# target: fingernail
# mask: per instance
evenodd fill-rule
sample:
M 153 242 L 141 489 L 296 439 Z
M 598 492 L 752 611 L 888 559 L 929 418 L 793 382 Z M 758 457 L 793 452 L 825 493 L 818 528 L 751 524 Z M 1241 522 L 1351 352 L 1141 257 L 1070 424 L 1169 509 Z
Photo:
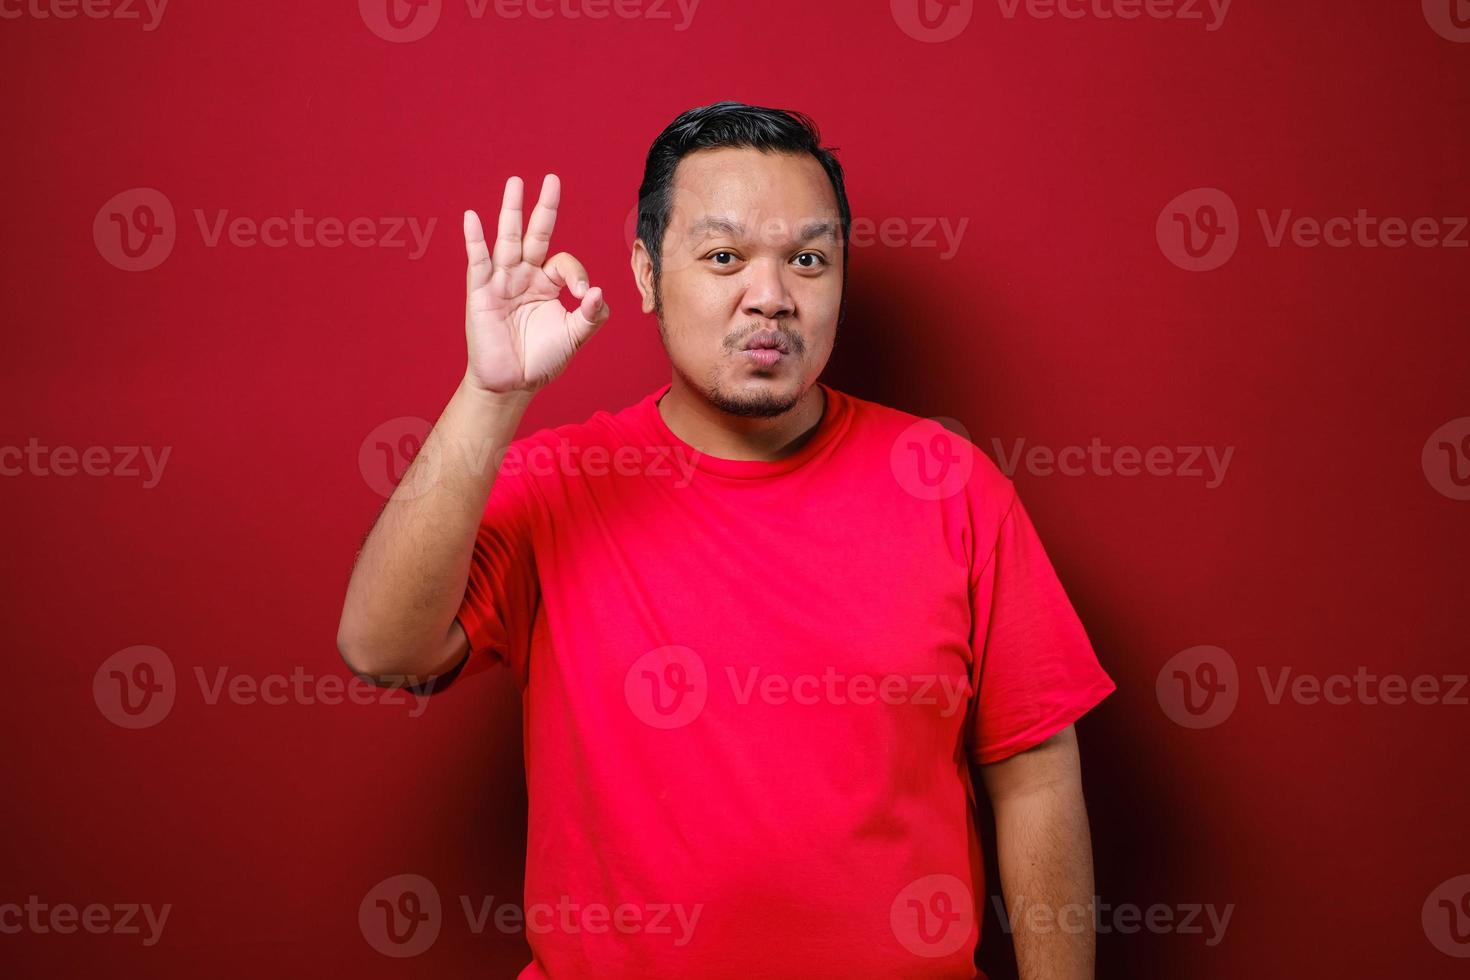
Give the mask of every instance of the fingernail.
M 573 294 L 578 298 L 584 297 L 588 288 L 588 282 L 581 280 L 577 280 L 573 286 Z

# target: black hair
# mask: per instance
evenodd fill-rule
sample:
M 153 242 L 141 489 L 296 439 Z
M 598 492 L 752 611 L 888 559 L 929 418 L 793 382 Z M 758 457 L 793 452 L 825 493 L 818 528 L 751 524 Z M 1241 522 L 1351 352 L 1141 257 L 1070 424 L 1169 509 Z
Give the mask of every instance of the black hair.
M 836 147 L 823 147 L 817 125 L 810 117 L 797 111 L 760 107 L 729 100 L 685 110 L 661 132 L 649 148 L 638 198 L 637 237 L 642 239 L 651 256 L 654 288 L 657 293 L 661 274 L 663 241 L 671 217 L 673 177 L 680 159 L 697 150 L 730 147 L 747 147 L 770 153 L 812 154 L 823 167 L 835 192 L 840 220 L 843 261 L 843 310 L 845 305 L 851 214 L 845 188 L 843 168 L 835 155 Z

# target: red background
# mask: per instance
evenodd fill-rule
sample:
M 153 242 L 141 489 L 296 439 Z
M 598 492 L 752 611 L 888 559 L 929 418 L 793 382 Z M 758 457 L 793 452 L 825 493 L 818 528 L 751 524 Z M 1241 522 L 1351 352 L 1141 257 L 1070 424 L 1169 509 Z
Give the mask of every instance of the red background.
M 433 698 L 418 719 L 400 705 L 206 703 L 193 673 L 344 675 L 333 638 L 352 555 L 382 502 L 359 468 L 359 449 L 373 428 L 400 415 L 435 419 L 463 369 L 461 210 L 494 212 L 505 177 L 561 174 L 564 206 L 553 246 L 574 251 L 606 290 L 614 318 L 531 408 L 522 433 L 625 405 L 670 376 L 652 319 L 639 314 L 625 232 L 649 141 L 682 109 L 726 98 L 810 112 L 845 163 L 856 218 L 969 222 L 957 254 L 900 242 L 853 249 L 848 314 L 826 381 L 869 399 L 962 423 L 979 445 L 1235 446 L 1227 478 L 1014 475 L 1118 692 L 1079 724 L 1101 896 L 1111 903 L 1236 906 L 1222 942 L 1166 931 L 1101 935 L 1099 977 L 1451 976 L 1467 969 L 1427 939 L 1420 908 L 1440 883 L 1470 871 L 1465 831 L 1467 706 L 1269 703 L 1255 673 L 1462 673 L 1470 505 L 1437 492 L 1419 463 L 1429 433 L 1470 411 L 1467 249 L 1268 246 L 1256 215 L 1464 216 L 1470 48 L 1434 32 L 1418 2 L 1235 2 L 1219 31 L 1183 19 L 1040 19 L 983 2 L 955 40 L 925 44 L 902 31 L 887 5 L 704 0 L 683 32 L 672 20 L 473 17 L 455 0 L 423 40 L 392 44 L 370 32 L 354 3 L 171 3 L 158 27 L 89 18 L 0 20 L 5 206 L 0 445 L 173 447 L 157 487 L 126 477 L 7 475 L 6 651 L 0 901 L 173 904 L 158 945 L 119 935 L 0 935 L 0 968 L 16 974 L 198 975 L 511 976 L 528 958 L 520 936 L 466 929 L 456 896 L 519 901 L 524 815 L 518 700 L 506 670 L 475 672 Z M 298 207 L 310 216 L 437 219 L 427 253 L 415 262 L 400 248 L 207 247 L 193 213 L 288 217 Z M 447 906 L 441 938 L 417 960 L 382 957 L 358 930 L 357 905 L 377 881 L 407 871 L 432 878 Z M 1188 272 L 1169 262 L 1154 235 L 1164 205 L 1197 186 L 1222 189 L 1240 209 L 1240 249 L 1215 272 Z M 1154 684 L 1170 656 L 1201 643 L 1225 648 L 1240 668 L 1240 705 L 1223 725 L 1192 731 L 1164 714 Z M 110 723 L 91 694 L 102 661 L 138 643 L 164 650 L 178 675 L 177 703 L 161 723 L 134 732 Z M 105 201 L 133 187 L 158 188 L 177 212 L 177 245 L 159 267 L 128 273 L 104 260 L 91 229 Z M 989 908 L 980 961 L 998 978 L 1012 975 L 1007 941 Z

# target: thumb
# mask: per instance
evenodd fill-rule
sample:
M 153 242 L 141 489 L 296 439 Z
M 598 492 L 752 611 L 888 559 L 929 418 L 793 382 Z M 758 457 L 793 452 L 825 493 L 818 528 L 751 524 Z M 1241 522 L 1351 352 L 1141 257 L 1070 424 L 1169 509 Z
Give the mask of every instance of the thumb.
M 566 314 L 566 323 L 569 337 L 578 348 L 610 317 L 610 309 L 604 301 L 601 287 L 590 287 L 577 309 Z

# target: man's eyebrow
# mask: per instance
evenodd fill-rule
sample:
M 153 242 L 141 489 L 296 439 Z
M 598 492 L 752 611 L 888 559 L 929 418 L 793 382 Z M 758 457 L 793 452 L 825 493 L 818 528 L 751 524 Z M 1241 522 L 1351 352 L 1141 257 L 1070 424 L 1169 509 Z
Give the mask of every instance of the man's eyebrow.
M 690 228 L 688 233 L 691 238 L 706 233 L 727 235 L 731 237 L 740 238 L 746 235 L 745 226 L 740 222 L 730 218 L 718 216 L 706 216 L 695 222 Z M 826 238 L 836 241 L 836 224 L 828 220 L 814 220 L 801 227 L 795 240 L 804 242 L 817 238 Z
M 836 226 L 834 222 L 825 220 L 811 222 L 803 226 L 798 237 L 797 241 L 808 241 L 818 238 L 826 238 L 835 242 L 837 238 L 836 231 Z

